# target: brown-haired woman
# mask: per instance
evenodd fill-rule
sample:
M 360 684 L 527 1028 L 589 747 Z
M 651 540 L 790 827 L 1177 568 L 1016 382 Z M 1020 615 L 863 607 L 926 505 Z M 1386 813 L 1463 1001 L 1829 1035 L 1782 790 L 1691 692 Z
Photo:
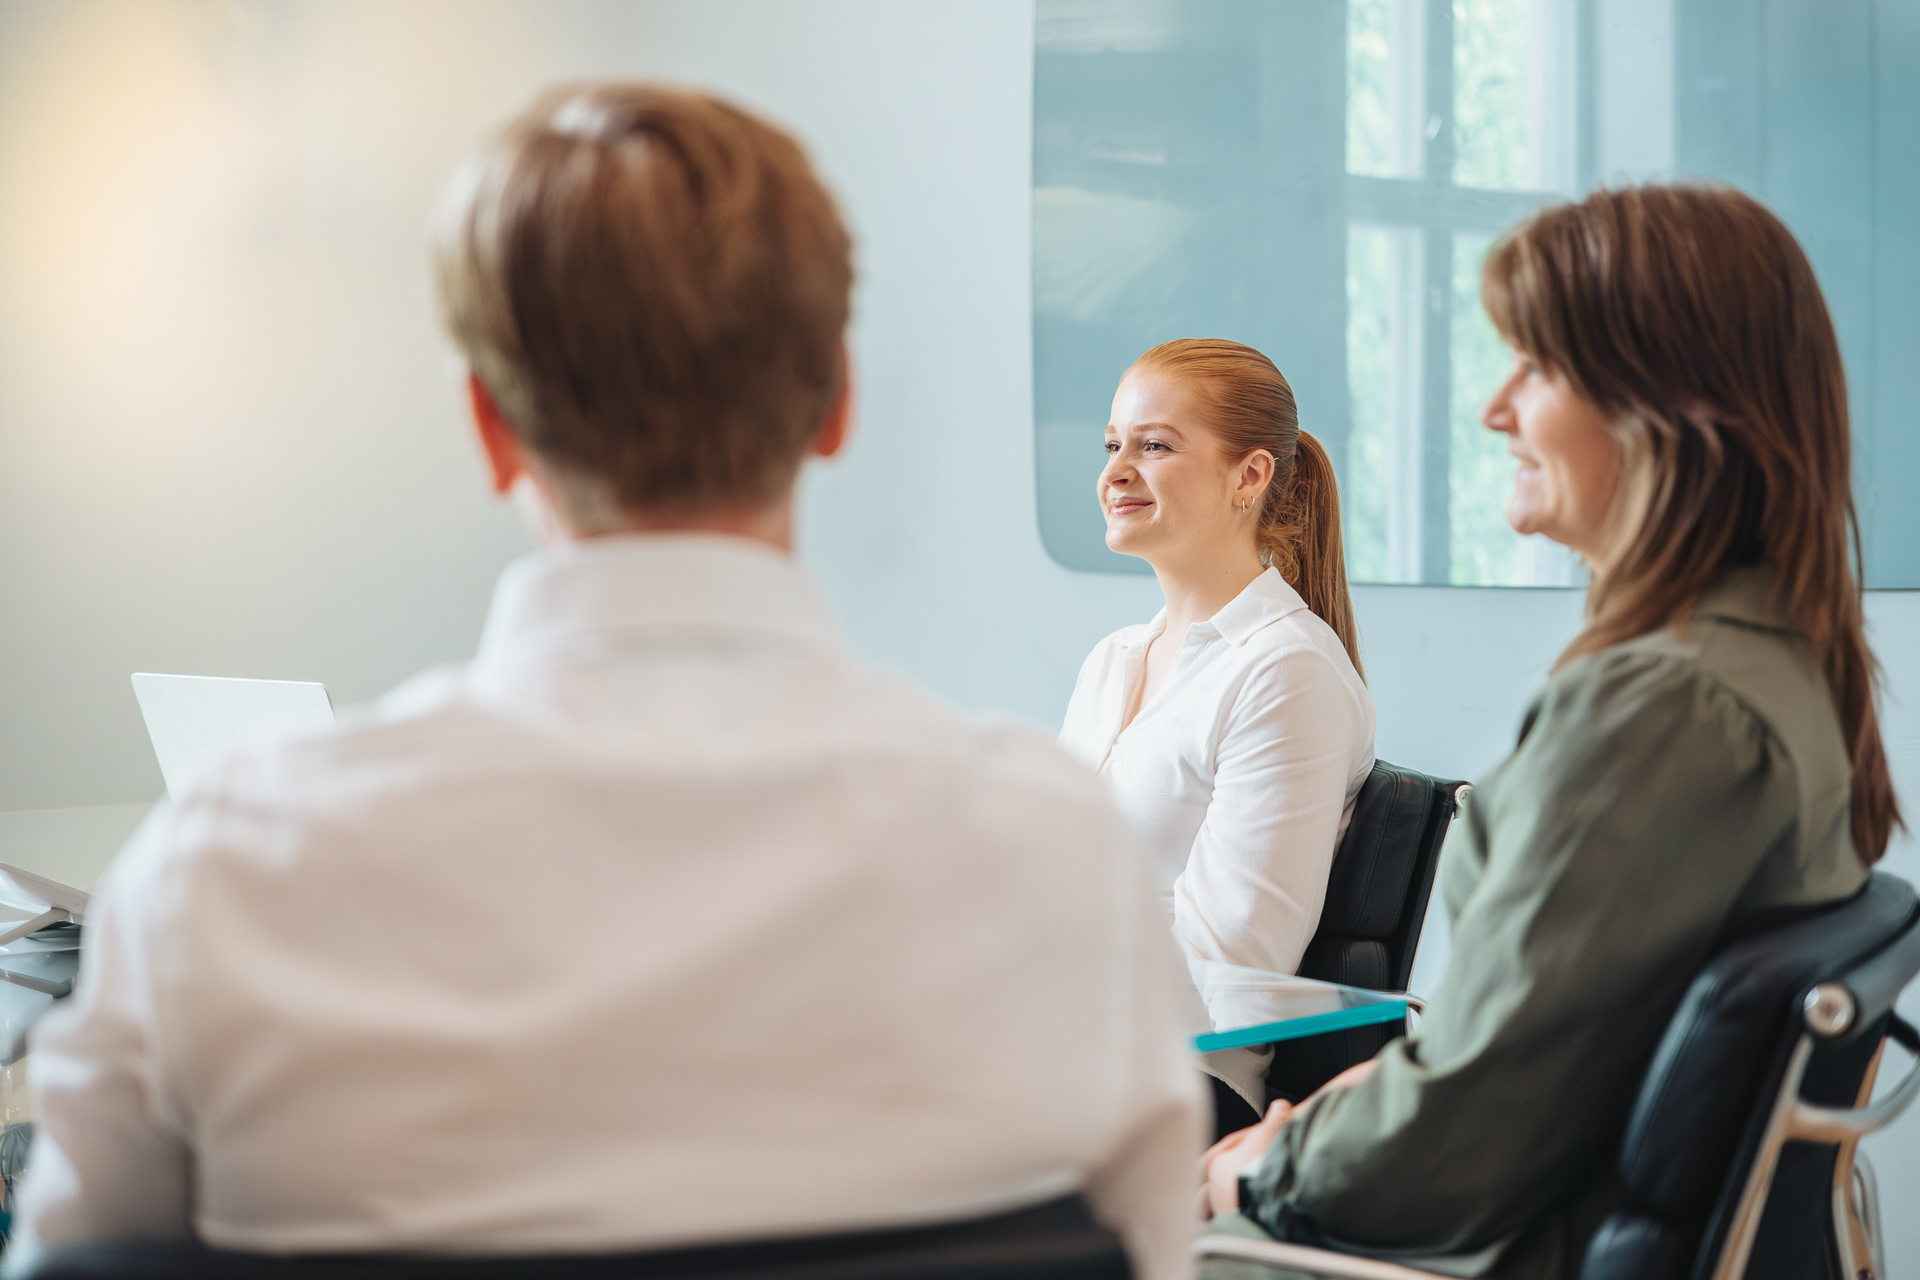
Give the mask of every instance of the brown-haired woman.
M 1592 570 L 1586 621 L 1528 714 L 1515 753 L 1475 790 L 1441 872 L 1456 950 L 1418 1031 L 1306 1103 L 1220 1144 L 1208 1157 L 1208 1197 L 1222 1214 L 1239 1204 L 1270 1233 L 1376 1256 L 1448 1258 L 1451 1273 L 1543 1278 L 1576 1273 L 1589 1235 L 1613 1203 L 1612 1161 L 1624 1119 L 1652 1052 L 1686 986 L 1719 941 L 1771 915 L 1852 896 L 1899 820 L 1876 718 L 1875 666 L 1863 637 L 1843 370 L 1834 331 L 1811 268 L 1789 231 L 1759 203 L 1730 189 L 1649 186 L 1605 192 L 1537 215 L 1508 234 L 1486 258 L 1482 299 L 1518 360 L 1482 420 L 1508 437 L 1519 464 L 1509 521 L 1580 551 Z
M 1085 662 L 1066 715 L 1060 745 L 1100 771 L 1154 854 L 1159 888 L 1177 939 L 1192 958 L 1273 972 L 1294 973 L 1318 922 L 1335 848 L 1373 761 L 1374 712 L 1360 669 L 1344 567 L 1337 490 L 1328 455 L 1299 425 L 1292 389 L 1271 361 L 1249 346 L 1221 340 L 1180 340 L 1159 345 L 1138 358 L 1118 387 L 1106 432 L 1108 461 L 1096 484 L 1112 549 L 1150 562 L 1167 606 L 1149 623 L 1124 628 L 1102 641 Z M 1264 1071 L 1272 1050 L 1239 1049 L 1208 1055 L 1217 1111 L 1234 1129 L 1257 1119 L 1266 1104 Z

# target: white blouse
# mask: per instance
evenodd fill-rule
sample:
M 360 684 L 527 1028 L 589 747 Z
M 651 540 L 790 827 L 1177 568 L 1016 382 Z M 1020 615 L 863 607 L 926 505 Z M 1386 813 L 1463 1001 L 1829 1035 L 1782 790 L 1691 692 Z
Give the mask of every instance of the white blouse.
M 1190 626 L 1165 682 L 1122 732 L 1121 723 L 1144 676 L 1147 647 L 1165 628 L 1165 609 L 1149 623 L 1123 628 L 1099 643 L 1082 667 L 1059 741 L 1063 748 L 1101 773 L 1123 811 L 1150 843 L 1160 896 L 1179 944 L 1194 957 L 1272 972 L 1295 973 L 1319 920 L 1333 857 L 1374 759 L 1375 714 L 1370 695 L 1336 634 L 1271 567 L 1210 619 Z

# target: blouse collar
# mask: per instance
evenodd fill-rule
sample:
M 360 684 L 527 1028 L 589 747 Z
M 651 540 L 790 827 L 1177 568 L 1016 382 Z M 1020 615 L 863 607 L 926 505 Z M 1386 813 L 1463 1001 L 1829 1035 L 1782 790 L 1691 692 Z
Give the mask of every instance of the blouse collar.
M 1273 567 L 1268 567 L 1232 600 L 1208 620 L 1195 626 L 1210 629 L 1236 645 L 1243 645 L 1256 633 L 1271 624 L 1308 607 L 1292 586 Z M 1144 647 L 1165 630 L 1166 612 L 1164 606 L 1149 623 L 1128 639 L 1128 647 Z
M 1303 599 L 1275 568 L 1269 566 L 1237 596 L 1213 616 L 1210 623 L 1223 637 L 1240 646 L 1266 626 L 1308 608 Z

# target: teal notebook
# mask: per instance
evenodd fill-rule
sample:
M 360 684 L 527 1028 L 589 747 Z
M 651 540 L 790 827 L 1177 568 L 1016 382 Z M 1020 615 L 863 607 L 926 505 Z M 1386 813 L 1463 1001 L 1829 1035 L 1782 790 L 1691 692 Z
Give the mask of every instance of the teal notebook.
M 1288 1040 L 1351 1028 L 1397 1021 L 1405 1017 L 1409 1005 L 1401 993 L 1373 991 L 1190 958 L 1187 965 L 1205 1008 L 1205 1030 L 1196 1029 L 1193 1048 L 1201 1053 Z

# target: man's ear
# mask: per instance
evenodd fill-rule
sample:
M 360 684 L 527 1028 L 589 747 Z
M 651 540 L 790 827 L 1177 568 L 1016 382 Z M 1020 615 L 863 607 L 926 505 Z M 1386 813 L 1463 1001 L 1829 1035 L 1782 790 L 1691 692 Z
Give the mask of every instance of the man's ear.
M 528 471 L 522 446 L 502 415 L 490 392 L 476 374 L 469 372 L 466 381 L 469 407 L 477 438 L 487 461 L 492 488 L 496 495 L 506 495 L 518 479 Z
M 841 371 L 838 390 L 823 420 L 812 449 L 814 455 L 823 458 L 832 458 L 841 451 L 850 435 L 852 404 L 852 381 L 849 357 L 843 348 L 841 359 Z

